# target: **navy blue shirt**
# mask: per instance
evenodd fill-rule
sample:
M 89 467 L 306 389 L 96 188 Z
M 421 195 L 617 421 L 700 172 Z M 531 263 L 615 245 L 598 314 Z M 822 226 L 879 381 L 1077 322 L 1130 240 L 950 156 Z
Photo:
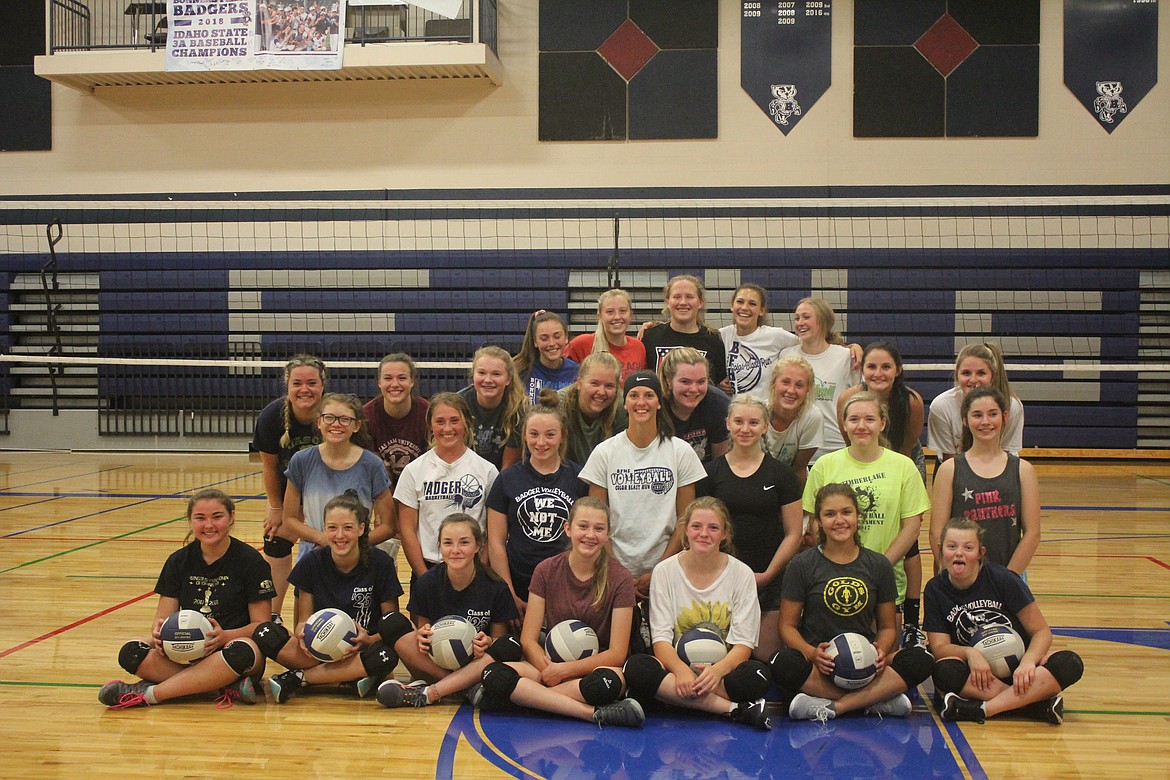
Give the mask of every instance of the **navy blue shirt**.
M 1012 627 L 1028 646 L 1030 636 L 1018 619 L 1018 613 L 1034 601 L 1034 596 L 1020 576 L 1003 566 L 985 560 L 973 584 L 965 589 L 958 589 L 951 584 L 948 571 L 943 570 L 927 584 L 924 594 L 924 631 L 949 634 L 953 643 L 963 646 L 971 646 L 972 637 L 981 628 L 998 625 Z
M 403 596 L 403 590 L 397 579 L 395 567 L 388 554 L 378 548 L 371 548 L 368 565 L 360 563 L 348 572 L 341 572 L 336 565 L 330 547 L 321 547 L 314 550 L 296 564 L 289 576 L 289 582 L 301 591 L 312 594 L 314 609 L 334 608 L 342 610 L 370 633 L 374 633 L 381 616 L 381 604 Z
M 518 611 L 506 584 L 479 571 L 469 585 L 461 591 L 455 590 L 447 576 L 445 562 L 433 567 L 415 581 L 411 591 L 408 609 L 412 616 L 422 617 L 432 622 L 451 615 L 463 617 L 475 626 L 477 630 L 490 635 L 490 623 L 505 623 L 519 618 Z

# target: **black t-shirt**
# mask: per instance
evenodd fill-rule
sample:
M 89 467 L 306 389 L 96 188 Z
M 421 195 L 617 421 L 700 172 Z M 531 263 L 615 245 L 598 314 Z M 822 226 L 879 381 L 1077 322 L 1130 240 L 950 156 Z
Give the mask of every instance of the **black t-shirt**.
M 1012 627 L 1023 639 L 1026 647 L 1031 638 L 1018 619 L 1018 613 L 1034 601 L 1034 597 L 1027 585 L 1019 576 L 1007 568 L 985 560 L 977 577 L 970 587 L 960 590 L 952 585 L 947 571 L 942 571 L 927 584 L 924 594 L 924 628 L 926 632 L 947 633 L 955 644 L 970 647 L 973 634 L 983 627 L 999 625 Z
M 804 640 L 815 647 L 843 632 L 856 632 L 871 642 L 876 638 L 876 618 L 879 603 L 896 602 L 897 590 L 892 564 L 883 555 L 865 548 L 860 548 L 858 557 L 850 563 L 838 564 L 825 557 L 819 546 L 804 551 L 795 556 L 786 569 L 782 589 L 782 599 L 804 603 L 799 629 Z
M 697 495 L 717 497 L 726 504 L 731 515 L 734 545 L 737 558 L 745 562 L 757 573 L 766 571 L 784 537 L 781 509 L 789 503 L 802 501 L 802 488 L 792 469 L 765 453 L 763 460 L 755 473 L 745 478 L 738 477 L 728 464 L 725 455 L 706 465 L 707 477 L 697 485 Z
M 709 463 L 712 459 L 712 445 L 726 443 L 730 437 L 726 422 L 730 400 L 719 388 L 709 384 L 707 393 L 692 412 L 687 420 L 679 420 L 668 403 L 667 408 L 674 426 L 674 435 L 691 446 L 702 463 Z
M 473 421 L 473 449 L 481 457 L 493 464 L 499 470 L 502 466 L 504 449 L 508 447 L 520 447 L 521 425 L 517 424 L 508 437 L 504 437 L 504 413 L 506 404 L 503 400 L 495 409 L 487 410 L 480 406 L 477 400 L 474 386 L 469 386 L 457 392 L 469 403 Z
M 492 578 L 484 572 L 478 572 L 469 585 L 462 591 L 455 590 L 446 574 L 446 564 L 442 563 L 433 567 L 415 581 L 408 605 L 408 610 L 412 615 L 424 617 L 431 622 L 452 615 L 464 617 L 475 626 L 478 631 L 490 633 L 490 623 L 505 623 L 519 618 L 519 614 L 508 588 L 503 582 Z
M 283 411 L 286 398 L 282 397 L 271 402 L 261 411 L 256 420 L 252 444 L 256 451 L 279 456 L 279 472 L 281 484 L 281 500 L 287 485 L 286 472 L 291 458 L 297 451 L 321 443 L 320 432 L 315 423 L 304 424 L 297 421 L 296 417 L 290 411 L 289 422 L 289 445 L 283 448 L 280 443 L 284 433 Z
M 274 589 L 269 565 L 255 549 L 232 537 L 228 549 L 223 556 L 209 565 L 204 561 L 200 543 L 194 540 L 169 556 L 156 583 L 155 591 L 161 596 L 177 598 L 180 609 L 196 610 L 217 621 L 223 629 L 236 629 L 250 624 L 249 603 L 272 599 L 276 594 Z
M 709 376 L 711 384 L 717 385 L 726 378 L 726 353 L 721 334 L 701 326 L 697 333 L 682 333 L 673 329 L 669 323 L 664 323 L 645 330 L 642 340 L 646 350 L 646 368 L 655 372 L 663 357 L 672 349 L 683 347 L 692 347 L 705 356 L 709 364 Z
M 359 564 L 348 572 L 341 572 L 334 562 L 331 549 L 327 546 L 315 549 L 297 563 L 289 576 L 289 582 L 299 590 L 313 595 L 314 610 L 333 608 L 342 610 L 372 634 L 382 614 L 381 603 L 402 597 L 404 591 L 398 581 L 395 568 L 388 554 L 377 548 L 371 548 L 368 564 Z

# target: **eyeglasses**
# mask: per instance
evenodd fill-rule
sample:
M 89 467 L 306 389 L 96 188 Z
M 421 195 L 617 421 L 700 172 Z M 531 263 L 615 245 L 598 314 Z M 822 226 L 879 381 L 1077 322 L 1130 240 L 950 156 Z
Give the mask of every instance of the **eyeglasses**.
M 337 423 L 347 427 L 357 423 L 357 418 L 350 416 L 340 416 L 326 413 L 320 415 L 318 419 L 328 425 L 331 425 Z

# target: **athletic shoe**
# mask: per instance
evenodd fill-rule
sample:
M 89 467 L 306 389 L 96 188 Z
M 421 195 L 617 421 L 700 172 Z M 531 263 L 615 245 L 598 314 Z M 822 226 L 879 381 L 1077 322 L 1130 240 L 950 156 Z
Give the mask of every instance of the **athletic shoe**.
M 427 684 L 421 680 L 405 685 L 394 678 L 382 683 L 377 690 L 377 699 L 384 707 L 393 708 L 407 706 L 420 708 L 429 705 L 426 692 Z
M 822 723 L 835 718 L 836 713 L 831 700 L 807 695 L 799 692 L 792 700 L 789 707 L 789 718 L 796 720 L 814 720 Z
M 368 698 L 371 694 L 375 692 L 382 679 L 377 676 L 366 676 L 356 681 L 355 689 L 358 698 L 363 699 Z
M 133 683 L 128 683 L 118 680 L 107 682 L 100 690 L 98 696 L 99 701 L 111 709 L 123 709 L 149 705 L 144 695 L 146 691 L 152 684 L 144 681 Z
M 926 635 L 922 631 L 917 625 L 909 624 L 905 624 L 903 628 L 901 636 L 901 648 L 920 647 L 929 652 L 929 648 Z
M 217 709 L 230 709 L 235 701 L 251 705 L 257 702 L 257 694 L 253 680 L 246 676 L 241 678 L 231 685 L 223 689 L 215 701 Z
M 912 705 L 908 697 L 903 693 L 871 705 L 864 710 L 865 715 L 884 717 L 888 716 L 903 718 L 908 716 L 912 710 Z
M 1038 703 L 1040 706 L 1040 719 L 1053 725 L 1059 725 L 1063 724 L 1064 707 L 1062 695 L 1059 694 L 1043 702 Z
M 483 683 L 477 682 L 467 688 L 464 693 L 466 700 L 473 708 L 478 709 L 481 707 L 483 696 Z
M 984 723 L 986 718 L 982 702 L 965 699 L 952 692 L 947 692 L 944 697 L 944 705 L 939 714 L 943 720 L 952 721 L 966 721 L 978 723 Z
M 593 718 L 594 722 L 599 725 L 609 725 L 631 727 L 641 727 L 645 721 L 645 714 L 640 704 L 632 698 L 625 698 L 612 703 L 595 708 Z
M 270 622 L 282 626 L 285 624 L 280 613 L 274 612 L 271 613 Z
M 771 723 L 766 708 L 765 699 L 761 698 L 754 701 L 739 703 L 730 711 L 729 716 L 733 722 L 742 723 L 763 730 L 771 730 Z
M 291 670 L 271 676 L 268 682 L 268 688 L 276 704 L 283 704 L 304 685 L 303 671 L 298 670 Z

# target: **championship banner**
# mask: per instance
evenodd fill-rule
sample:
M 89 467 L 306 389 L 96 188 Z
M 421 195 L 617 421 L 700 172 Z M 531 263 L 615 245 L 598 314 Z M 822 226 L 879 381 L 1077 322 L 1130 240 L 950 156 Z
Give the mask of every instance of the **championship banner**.
M 741 86 L 781 132 L 787 135 L 831 85 L 831 0 L 761 0 L 761 2 L 741 2 Z
M 1158 16 L 1158 0 L 1064 0 L 1064 84 L 1106 130 L 1111 134 L 1157 82 Z
M 166 71 L 289 69 L 294 70 L 329 70 L 341 68 L 345 25 L 345 0 L 236 0 L 208 1 L 168 0 L 168 21 L 166 59 Z

